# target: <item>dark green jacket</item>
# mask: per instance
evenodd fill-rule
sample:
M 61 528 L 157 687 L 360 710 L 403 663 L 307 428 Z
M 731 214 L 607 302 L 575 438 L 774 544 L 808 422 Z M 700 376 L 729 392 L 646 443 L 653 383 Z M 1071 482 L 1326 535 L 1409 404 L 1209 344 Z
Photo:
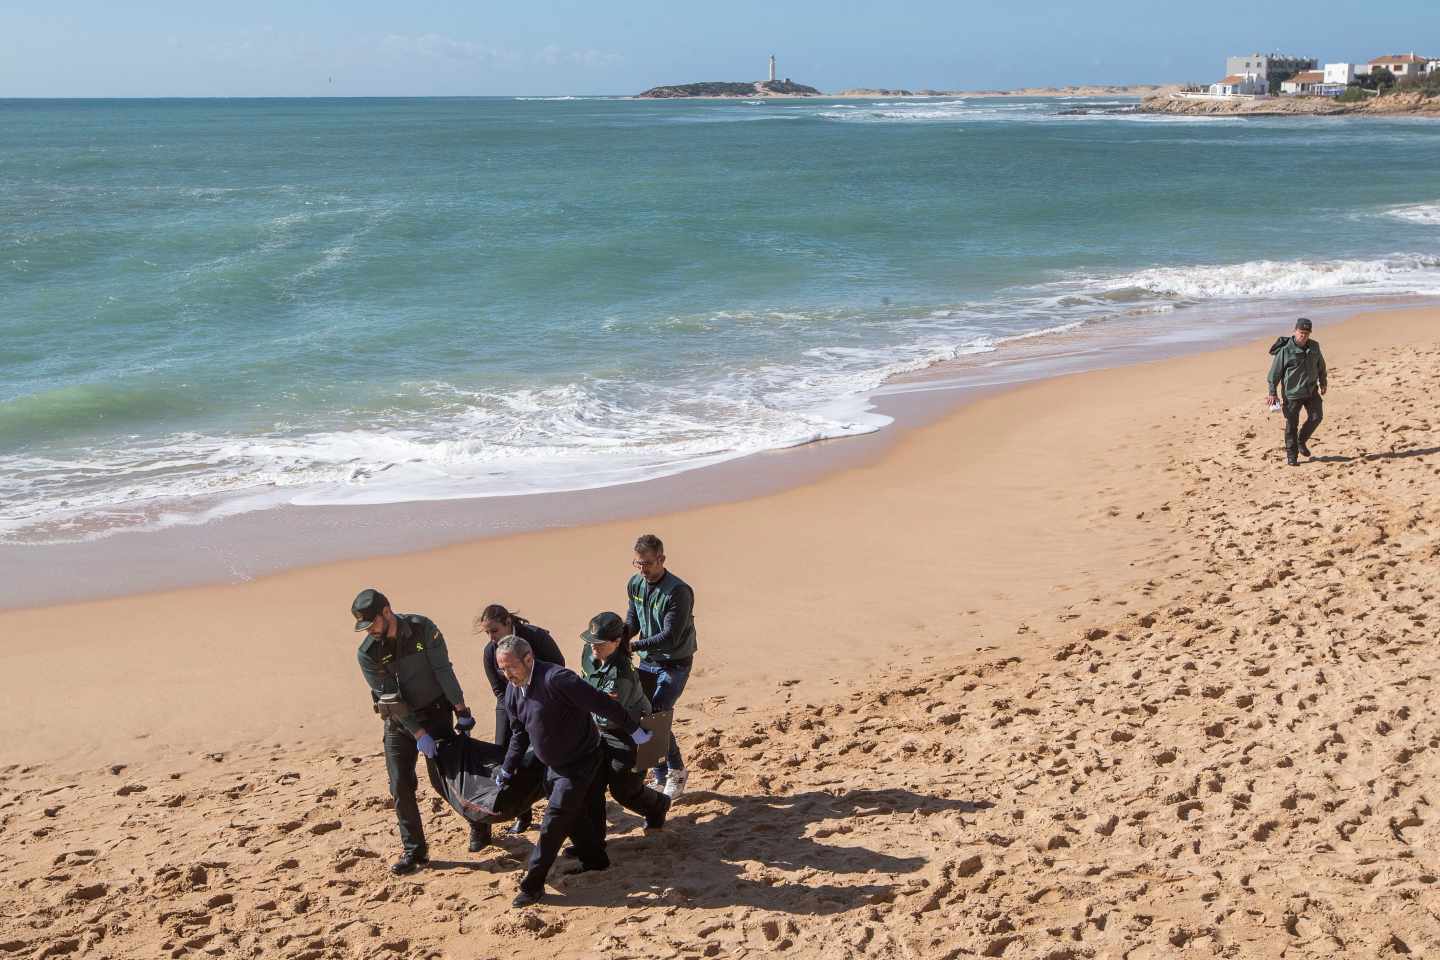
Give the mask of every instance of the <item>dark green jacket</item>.
M 641 573 L 631 577 L 627 586 L 628 602 L 626 621 L 626 635 L 635 638 L 631 646 L 641 658 L 662 663 L 686 660 L 693 657 L 698 647 L 693 615 L 694 595 L 690 587 L 668 570 L 658 583 L 652 585 Z
M 440 703 L 447 710 L 466 701 L 453 669 L 443 636 L 437 626 L 425 616 L 399 613 L 395 640 L 366 636 L 359 646 L 357 656 L 362 673 L 375 702 L 384 694 L 397 691 L 411 712 L 398 721 L 411 733 L 419 733 L 423 727 L 415 713 Z
M 1302 399 L 1314 395 L 1318 388 L 1328 388 L 1326 366 L 1318 341 L 1311 338 L 1303 349 L 1292 337 L 1280 337 L 1271 348 L 1272 360 L 1267 379 L 1270 395 L 1277 395 L 1277 383 L 1282 386 L 1283 397 L 1287 399 Z
M 635 721 L 651 712 L 651 705 L 644 693 L 636 670 L 626 657 L 616 654 L 603 664 L 594 657 L 590 644 L 583 644 L 581 654 L 581 675 L 585 681 L 601 693 L 613 696 Z M 595 722 L 604 730 L 611 733 L 613 725 L 603 717 L 594 714 Z

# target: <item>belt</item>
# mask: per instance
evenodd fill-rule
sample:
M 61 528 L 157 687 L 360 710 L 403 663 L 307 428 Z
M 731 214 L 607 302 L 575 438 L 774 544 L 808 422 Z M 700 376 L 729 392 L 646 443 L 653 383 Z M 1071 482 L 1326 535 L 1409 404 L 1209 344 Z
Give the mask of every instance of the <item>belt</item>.
M 444 697 L 438 698 L 430 704 L 420 708 L 411 708 L 397 693 L 392 699 L 383 696 L 375 701 L 373 705 L 374 712 L 380 715 L 387 720 L 398 720 L 413 713 L 417 715 L 443 711 L 448 713 L 450 709 L 450 703 Z

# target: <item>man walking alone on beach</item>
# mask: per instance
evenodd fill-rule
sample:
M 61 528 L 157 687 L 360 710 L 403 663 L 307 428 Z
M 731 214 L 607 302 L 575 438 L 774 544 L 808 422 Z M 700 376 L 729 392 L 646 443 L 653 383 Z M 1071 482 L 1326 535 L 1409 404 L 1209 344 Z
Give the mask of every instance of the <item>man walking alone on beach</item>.
M 384 720 L 383 751 L 403 849 L 402 857 L 389 867 L 395 875 L 411 874 L 430 859 L 416 797 L 416 763 L 420 753 L 433 760 L 437 751 L 436 739 L 450 736 L 456 727 L 467 736 L 475 724 L 450 661 L 443 636 L 433 621 L 417 614 L 394 614 L 386 597 L 378 590 L 366 589 L 355 598 L 351 608 L 356 630 L 367 632 L 357 652 L 360 668 L 371 693 L 374 709 Z M 489 825 L 472 824 L 470 850 L 477 851 L 488 841 Z M 457 720 L 452 727 L 452 710 Z
M 624 635 L 640 658 L 638 669 L 643 691 L 655 712 L 672 710 L 686 686 L 698 645 L 693 615 L 694 595 L 691 587 L 666 569 L 663 543 L 656 535 L 646 533 L 635 542 L 633 566 L 639 571 L 627 583 L 628 604 Z M 654 768 L 657 785 L 672 801 L 683 793 L 688 777 L 672 726 L 672 736 L 667 758 Z
M 1312 322 L 1301 317 L 1296 323 L 1292 337 L 1280 337 L 1270 349 L 1273 358 L 1268 375 L 1269 399 L 1273 405 L 1277 398 L 1277 386 L 1282 391 L 1287 465 L 1297 466 L 1299 453 L 1312 458 L 1308 442 L 1323 418 L 1322 398 L 1328 387 L 1326 364 L 1317 341 L 1311 339 Z M 1306 423 L 1297 429 L 1301 409 L 1306 412 Z

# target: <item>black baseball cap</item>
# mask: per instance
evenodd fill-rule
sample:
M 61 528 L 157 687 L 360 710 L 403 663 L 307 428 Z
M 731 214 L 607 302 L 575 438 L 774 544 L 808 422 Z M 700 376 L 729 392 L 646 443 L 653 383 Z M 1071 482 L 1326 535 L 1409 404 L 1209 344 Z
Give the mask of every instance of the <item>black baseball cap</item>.
M 1294 328 L 1298 330 L 1311 331 L 1312 329 L 1312 323 L 1310 319 L 1301 317 L 1297 320 Z
M 625 623 L 623 619 L 616 613 L 607 611 L 596 615 L 590 620 L 588 628 L 580 636 L 585 643 L 592 645 L 619 640 L 623 636 Z
M 389 602 L 383 593 L 372 588 L 363 590 L 357 595 L 351 606 L 351 615 L 356 618 L 355 631 L 367 630 L 379 613 L 389 606 Z

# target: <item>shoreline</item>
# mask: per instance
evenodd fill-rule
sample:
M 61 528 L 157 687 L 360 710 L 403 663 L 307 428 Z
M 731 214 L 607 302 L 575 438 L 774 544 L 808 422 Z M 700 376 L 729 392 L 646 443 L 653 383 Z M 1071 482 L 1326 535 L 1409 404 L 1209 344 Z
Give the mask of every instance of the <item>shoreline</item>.
M 1141 409 L 1136 400 L 1195 370 L 1226 370 L 1240 359 L 1255 368 L 1238 382 L 1244 397 L 1260 397 L 1268 337 L 1250 335 L 1241 346 L 1199 345 L 1187 355 L 1065 374 L 992 391 L 954 409 L 936 405 L 930 422 L 892 433 L 882 447 L 796 486 L 690 507 L 644 499 L 620 517 L 516 532 L 407 552 L 356 551 L 345 558 L 267 573 L 248 580 L 8 609 L 16 635 L 49 637 L 43 648 L 10 650 L 11 668 L 26 676 L 54 675 L 58 660 L 97 710 L 129 715 L 114 735 L 140 748 L 157 731 L 168 697 L 147 688 L 173 670 L 218 697 L 257 661 L 284 650 L 273 685 L 253 692 L 264 700 L 318 677 L 316 696 L 250 717 L 226 717 L 247 739 L 273 737 L 315 720 L 347 730 L 366 720 L 353 714 L 352 660 L 339 607 L 364 586 L 379 586 L 404 609 L 426 612 L 466 648 L 469 620 L 481 606 L 497 601 L 534 617 L 560 636 L 617 600 L 618 587 L 594 571 L 626 566 L 628 545 L 642 528 L 660 532 L 677 572 L 706 586 L 704 632 L 718 630 L 745 605 L 755 564 L 772 555 L 805 557 L 801 582 L 826 583 L 825 571 L 850 569 L 856 550 L 903 564 L 906 536 L 985 546 L 964 558 L 968 593 L 984 603 L 929 595 L 923 582 L 889 587 L 861 603 L 860 621 L 890 622 L 895 601 L 921 622 L 937 617 L 952 629 L 1007 621 L 1010 590 L 1071 592 L 1088 579 L 1075 573 L 1101 560 L 1089 531 L 1098 514 L 1093 487 L 1111 486 L 1110 429 L 1130 436 L 1177 399 L 1165 396 Z M 63 729 L 32 730 L 25 718 L 40 715 L 47 690 L 39 686 L 18 691 L 16 709 L 0 724 L 40 757 L 112 749 Z M 1377 327 L 1429 330 L 1440 308 L 1360 313 L 1341 323 L 1318 322 L 1317 339 L 1361 340 Z M 826 617 L 791 589 L 748 601 L 762 622 L 784 623 L 800 614 Z M 697 668 L 694 684 L 702 691 L 736 679 L 744 661 Z M 866 646 L 828 654 L 835 670 L 876 662 L 879 652 Z M 1037 511 L 1054 519 L 1049 530 L 1013 529 L 1009 519 Z M 456 659 L 473 686 L 480 675 L 475 650 Z M 921 379 L 910 390 L 921 399 L 946 395 Z M 203 723 L 180 738 L 190 750 L 210 726 Z M 1135 550 L 1138 542 L 1116 537 L 1107 552 Z M 1124 566 L 1111 564 L 1106 579 L 1131 576 Z M 279 635 L 264 624 L 278 617 L 287 626 Z M 827 685 L 826 677 L 811 677 L 801 690 Z M 1035 550 L 1054 537 L 1064 546 Z M 134 672 L 137 661 L 160 669 Z
M 356 636 L 341 609 L 361 581 L 438 620 L 477 715 L 490 704 L 468 615 L 497 599 L 550 627 L 568 658 L 589 615 L 620 602 L 636 523 L 604 523 L 392 558 L 365 558 L 242 584 L 12 613 L 6 655 L 15 683 L 4 717 L 0 865 L 17 907 L 0 919 L 0 941 L 13 956 L 274 956 L 293 960 L 405 954 L 424 957 L 771 956 L 890 959 L 921 956 L 1165 957 L 1179 952 L 1262 958 L 1433 955 L 1440 931 L 1431 903 L 1440 863 L 1428 786 L 1437 775 L 1434 633 L 1440 439 L 1429 399 L 1440 384 L 1440 309 L 1362 314 L 1317 328 L 1332 377 L 1314 459 L 1284 467 L 1278 418 L 1261 403 L 1268 337 L 1184 357 L 1057 377 L 988 396 L 901 436 L 883 458 L 778 495 L 644 518 L 666 540 L 671 568 L 696 586 L 700 650 L 677 722 L 692 777 L 661 831 L 610 805 L 607 874 L 553 875 L 541 905 L 518 912 L 508 905 L 534 833 L 466 853 L 467 828 L 421 781 L 419 803 L 434 863 L 401 881 L 385 869 L 398 847 L 377 727 L 354 662 Z
M 528 532 L 562 529 L 749 500 L 797 489 L 839 472 L 874 464 L 910 431 L 928 426 L 982 398 L 1075 373 L 1148 363 L 1220 349 L 1251 338 L 1277 324 L 1258 312 L 1299 309 L 1323 322 L 1361 312 L 1425 309 L 1434 298 L 1400 297 L 1340 304 L 1320 302 L 1193 309 L 1201 334 L 1185 328 L 1181 337 L 1166 342 L 1165 329 L 1147 326 L 1144 318 L 1117 320 L 1020 342 L 1003 355 L 985 353 L 959 358 L 897 376 L 863 397 L 873 411 L 891 421 L 875 431 L 767 450 L 654 478 L 594 488 L 496 497 L 477 496 L 367 504 L 283 505 L 156 529 L 144 528 L 85 541 L 47 544 L 0 545 L 0 561 L 16 570 L 0 588 L 0 612 L 202 587 L 246 583 L 359 555 L 381 557 L 481 543 Z

